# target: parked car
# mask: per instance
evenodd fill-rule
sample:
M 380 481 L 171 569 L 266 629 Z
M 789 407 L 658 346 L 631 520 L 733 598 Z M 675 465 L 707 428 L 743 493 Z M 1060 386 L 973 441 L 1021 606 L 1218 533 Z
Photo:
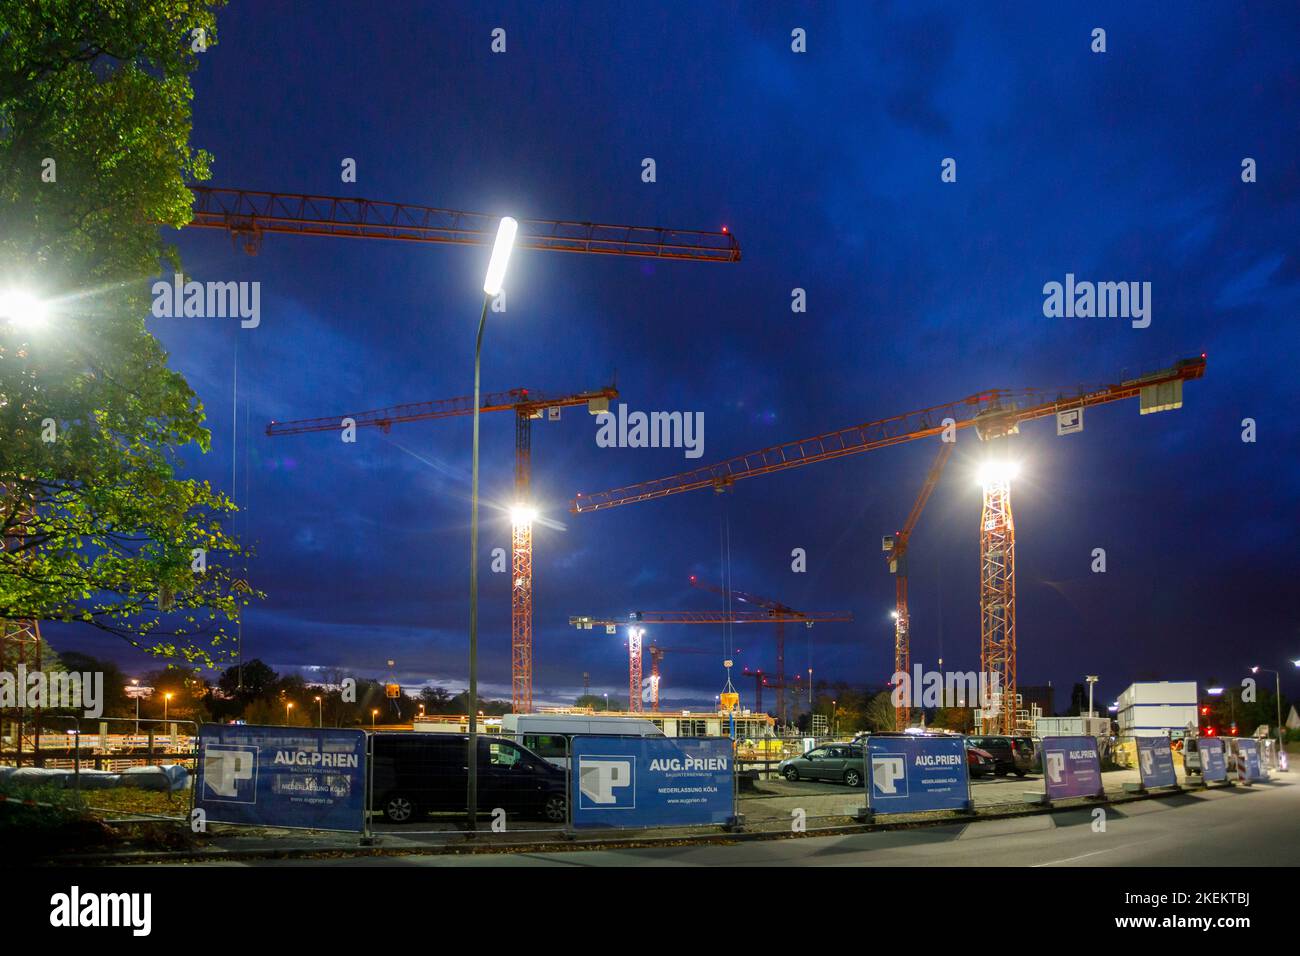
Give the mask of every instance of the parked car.
M 967 737 L 968 743 L 992 755 L 995 765 L 995 775 L 1002 776 L 1012 772 L 1019 778 L 1037 770 L 1037 755 L 1032 739 L 1028 737 L 1001 735 L 975 735 Z
M 468 736 L 460 734 L 434 733 L 381 733 L 374 736 L 372 810 L 381 812 L 390 823 L 411 823 L 429 812 L 467 812 Z M 543 819 L 550 823 L 563 823 L 567 817 L 566 773 L 513 741 L 480 737 L 478 743 L 478 807 L 484 814 L 500 807 L 510 814 Z
M 995 761 L 992 755 L 988 752 L 975 746 L 967 739 L 966 745 L 969 773 L 972 778 L 983 777 L 991 775 L 995 772 Z
M 814 748 L 801 755 L 785 759 L 778 764 L 777 770 L 789 781 L 810 780 L 823 780 L 841 782 L 852 787 L 862 786 L 864 778 L 864 750 L 860 744 L 838 743 Z

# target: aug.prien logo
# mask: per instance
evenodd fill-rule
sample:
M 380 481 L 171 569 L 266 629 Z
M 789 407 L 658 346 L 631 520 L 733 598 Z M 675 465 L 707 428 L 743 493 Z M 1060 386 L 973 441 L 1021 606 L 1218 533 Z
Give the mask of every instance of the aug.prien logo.
M 1076 281 L 1073 273 L 1067 273 L 1064 284 L 1052 280 L 1043 286 L 1043 315 L 1050 318 L 1076 318 L 1129 318 L 1133 328 L 1147 328 L 1151 323 L 1151 281 L 1096 282 Z
M 157 318 L 179 318 L 183 317 L 212 318 L 239 317 L 241 327 L 247 329 L 256 328 L 260 323 L 260 281 L 221 282 L 211 281 L 203 283 L 193 280 L 186 282 L 182 274 L 177 273 L 171 282 L 159 280 L 150 288 L 153 295 L 152 315 Z
M 581 756 L 579 760 L 579 790 L 584 800 L 596 805 L 614 808 L 620 801 L 620 790 L 630 790 L 633 786 L 633 765 L 631 759 Z
M 63 671 L 51 673 L 39 670 L 28 671 L 25 664 L 20 663 L 16 672 L 0 671 L 0 710 L 20 707 L 30 709 L 65 709 L 82 710 L 86 718 L 94 719 L 102 716 L 104 699 L 102 672 L 86 672 L 82 673 Z
M 685 448 L 685 458 L 694 459 L 703 455 L 704 431 L 703 412 L 628 412 L 626 404 L 619 403 L 616 412 L 599 412 L 596 416 L 600 425 L 596 438 L 598 447 L 643 448 Z

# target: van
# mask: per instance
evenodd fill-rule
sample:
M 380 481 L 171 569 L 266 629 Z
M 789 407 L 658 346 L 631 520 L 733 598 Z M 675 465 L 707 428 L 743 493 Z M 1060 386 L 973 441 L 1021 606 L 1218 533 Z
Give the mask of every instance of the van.
M 379 812 L 391 823 L 411 823 L 430 813 L 467 813 L 468 734 L 398 732 L 373 734 L 371 812 Z M 513 741 L 479 736 L 478 745 L 477 781 L 479 811 L 487 814 L 500 807 L 508 814 L 540 819 L 553 824 L 563 824 L 567 818 L 566 773 Z
M 664 737 L 663 733 L 650 719 L 579 714 L 509 714 L 503 716 L 502 734 L 520 744 L 558 768 L 567 769 L 573 736 L 621 736 Z
M 967 737 L 969 745 L 988 752 L 993 758 L 995 766 L 995 774 L 1000 777 L 1012 772 L 1018 777 L 1022 777 L 1031 772 L 1039 772 L 1037 752 L 1032 739 L 1026 736 L 998 735 L 972 735 Z

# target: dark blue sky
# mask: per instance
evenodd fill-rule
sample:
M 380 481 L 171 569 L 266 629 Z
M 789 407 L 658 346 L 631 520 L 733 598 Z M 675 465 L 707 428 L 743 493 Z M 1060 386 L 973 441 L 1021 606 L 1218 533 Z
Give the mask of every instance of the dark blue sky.
M 1135 401 L 1088 412 L 1084 434 L 1060 439 L 1046 420 L 1013 439 L 1024 472 L 1016 487 L 1020 683 L 1065 685 L 1097 672 L 1108 700 L 1134 677 L 1235 679 L 1253 662 L 1276 667 L 1299 655 L 1295 357 L 1300 279 L 1296 242 L 1300 12 L 1278 5 L 1179 4 L 1176 15 L 1133 4 L 780 4 L 445 4 L 232 4 L 196 79 L 194 143 L 214 152 L 214 185 L 425 203 L 492 213 L 734 231 L 745 255 L 735 266 L 518 251 L 508 276 L 509 311 L 488 321 L 484 389 L 584 390 L 617 379 L 631 409 L 705 412 L 705 463 L 740 452 L 962 397 L 984 388 L 1096 384 L 1207 351 L 1206 378 L 1188 385 L 1182 411 L 1140 418 Z M 392 657 L 403 680 L 457 685 L 466 676 L 469 419 L 364 431 L 352 446 L 327 433 L 267 439 L 264 423 L 468 394 L 485 249 L 268 236 L 258 258 L 243 257 L 221 233 L 194 231 L 176 239 L 194 278 L 262 282 L 262 324 L 253 331 L 219 319 L 154 319 L 152 326 L 207 405 L 215 441 L 197 471 L 230 490 L 232 366 L 238 348 L 241 430 L 246 402 L 254 430 L 238 450 L 241 529 L 260 549 L 252 580 L 270 596 L 246 618 L 245 652 L 281 667 L 320 665 L 377 674 Z M 884 681 L 892 668 L 892 589 L 878 541 L 903 522 L 935 449 L 919 443 L 743 482 L 730 497 L 700 491 L 590 515 L 568 514 L 571 496 L 684 470 L 681 450 L 598 449 L 595 420 L 576 408 L 534 427 L 534 489 L 549 524 L 536 532 L 535 687 L 541 701 L 571 700 L 587 670 L 597 691 L 627 692 L 622 638 L 567 629 L 569 615 L 719 606 L 687 586 L 688 573 L 720 579 L 720 539 L 729 526 L 733 584 L 808 610 L 853 610 L 857 622 L 791 633 L 787 667 L 859 683 Z M 977 442 L 966 431 L 912 542 L 913 660 L 979 667 Z M 1044 318 L 1042 286 L 1065 277 L 1152 282 L 1152 320 Z M 491 696 L 509 696 L 509 575 L 485 573 L 481 601 L 482 686 Z M 668 702 L 697 706 L 722 688 L 722 669 L 707 655 L 669 657 L 663 684 Z M 511 499 L 513 416 L 484 417 L 483 493 L 493 503 Z M 738 630 L 741 665 L 773 668 L 771 633 Z M 656 628 L 659 644 L 723 647 L 712 629 Z M 480 547 L 509 547 L 508 524 L 488 507 Z M 357 159 L 358 183 L 340 183 L 341 158 Z M 791 288 L 807 289 L 808 313 L 791 314 Z M 508 53 L 490 53 L 490 30 L 507 29 Z M 807 549 L 808 573 L 790 572 L 791 548 Z M 807 29 L 808 53 L 790 52 L 792 28 Z M 1258 183 L 1241 182 L 1242 157 L 1258 161 Z M 1107 29 L 1107 53 L 1090 52 L 1092 28 Z M 939 181 L 944 157 L 958 160 L 957 183 Z M 1107 549 L 1108 573 L 1089 572 L 1095 547 Z M 1242 418 L 1258 420 L 1258 442 L 1241 442 Z M 640 181 L 642 158 L 657 160 L 657 183 Z M 86 638 L 86 650 L 116 650 L 109 638 Z

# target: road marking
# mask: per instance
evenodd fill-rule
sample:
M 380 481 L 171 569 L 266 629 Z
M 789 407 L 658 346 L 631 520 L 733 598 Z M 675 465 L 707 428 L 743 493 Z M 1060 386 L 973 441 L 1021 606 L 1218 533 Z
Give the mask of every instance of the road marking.
M 1137 843 L 1125 844 L 1121 846 L 1112 847 L 1068 858 L 1040 863 L 1031 865 L 1031 868 L 1036 868 L 1068 863 L 1097 855 L 1114 851 L 1120 849 L 1126 849 L 1142 845 L 1148 841 L 1140 841 Z

